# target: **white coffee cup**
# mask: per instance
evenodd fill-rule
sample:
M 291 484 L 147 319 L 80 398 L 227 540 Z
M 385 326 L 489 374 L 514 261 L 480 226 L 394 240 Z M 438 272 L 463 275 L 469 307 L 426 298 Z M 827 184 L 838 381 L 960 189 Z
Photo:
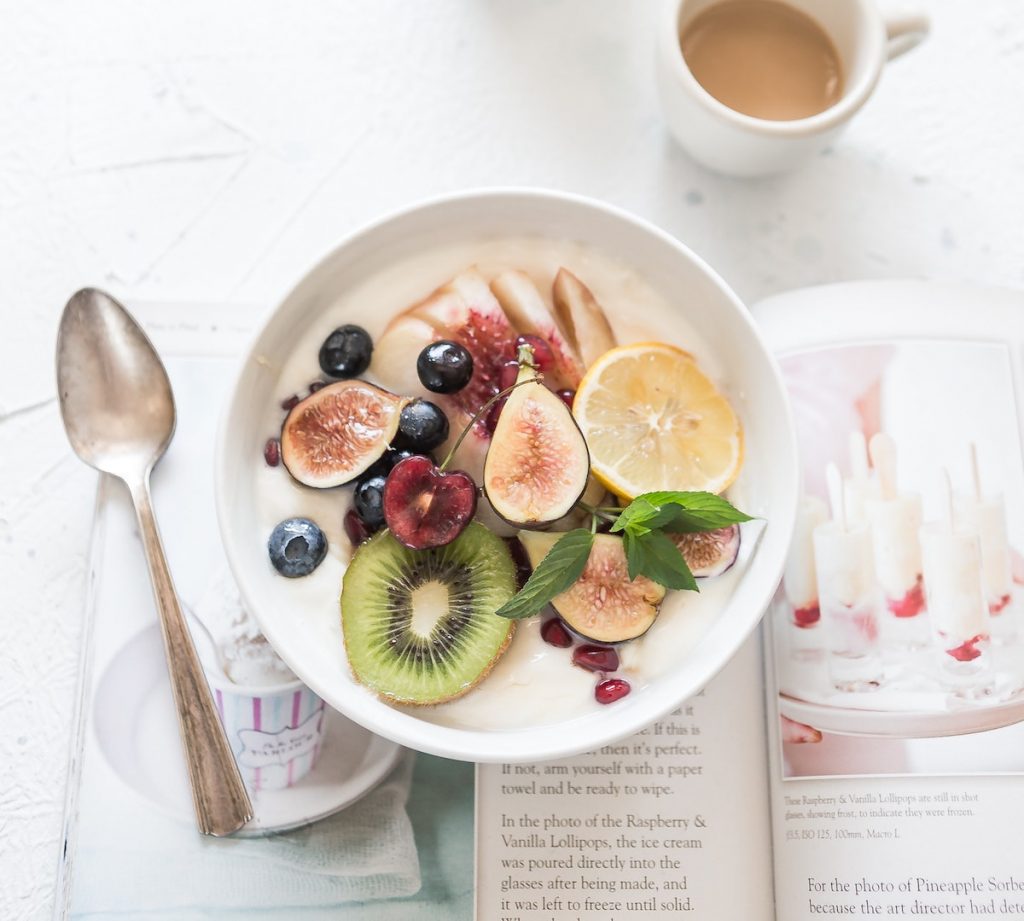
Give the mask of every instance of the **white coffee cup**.
M 680 34 L 697 14 L 720 0 L 668 0 L 659 28 L 657 51 L 657 73 L 662 109 L 673 136 L 692 157 L 708 168 L 729 175 L 751 177 L 781 172 L 791 168 L 828 145 L 873 92 L 885 63 L 916 46 L 926 35 L 930 26 L 926 16 L 917 14 L 883 17 L 871 0 L 784 0 L 791 6 L 811 16 L 829 34 L 839 55 L 845 77 L 843 95 L 835 104 L 813 116 L 788 121 L 757 118 L 739 112 L 721 103 L 700 85 L 685 62 L 680 43 Z

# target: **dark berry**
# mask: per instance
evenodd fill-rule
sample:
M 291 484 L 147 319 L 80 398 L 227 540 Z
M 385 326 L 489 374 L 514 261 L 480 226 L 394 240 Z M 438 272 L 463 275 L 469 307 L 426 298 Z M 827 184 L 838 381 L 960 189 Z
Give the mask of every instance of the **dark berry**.
M 344 529 L 353 546 L 357 546 L 370 537 L 373 533 L 357 512 L 353 509 L 349 509 L 346 513 L 343 521 Z
M 287 411 L 289 411 L 295 407 L 300 401 L 299 396 L 294 394 L 281 401 L 281 408 Z
M 268 541 L 268 551 L 272 564 L 281 575 L 291 578 L 305 576 L 315 570 L 325 557 L 327 549 L 327 542 L 321 529 L 311 520 L 303 518 L 292 518 L 281 522 L 273 530 Z
M 619 666 L 619 660 L 616 650 L 611 647 L 591 645 L 578 646 L 573 653 L 572 660 L 574 664 L 591 671 L 604 672 L 615 672 Z
M 311 394 L 315 393 L 321 389 L 326 386 L 326 382 L 321 380 L 317 380 L 312 382 L 309 386 L 309 393 Z
M 532 572 L 532 567 L 525 549 L 521 541 L 515 537 L 510 537 L 505 539 L 514 563 L 516 572 L 517 589 L 522 589 Z
M 532 347 L 534 364 L 538 371 L 542 373 L 548 373 L 554 365 L 554 354 L 549 343 L 545 340 L 537 336 L 526 334 L 518 336 L 515 343 L 517 348 L 523 345 L 528 345 Z
M 275 467 L 279 465 L 280 461 L 280 443 L 278 439 L 274 438 L 269 438 L 265 444 L 263 454 L 265 461 L 268 466 Z
M 368 468 L 362 476 L 367 477 L 375 475 L 380 475 L 387 476 L 397 463 L 418 453 L 407 449 L 400 449 L 388 448 L 382 456 L 372 465 Z M 433 461 L 435 460 L 433 455 L 426 455 Z
M 443 411 L 433 403 L 425 400 L 413 400 L 401 410 L 398 433 L 393 442 L 393 446 L 398 449 L 406 449 L 418 453 L 428 452 L 442 444 L 447 439 L 449 432 L 449 422 Z
M 382 475 L 364 476 L 357 483 L 354 491 L 353 502 L 354 507 L 359 516 L 371 531 L 375 531 L 384 525 L 383 494 L 386 477 Z
M 500 391 L 510 387 L 516 382 L 519 370 L 519 364 L 515 361 L 508 361 L 503 363 L 499 371 L 499 379 L 498 384 Z
M 624 679 L 618 678 L 611 678 L 599 682 L 595 688 L 595 698 L 599 704 L 610 704 L 626 696 L 630 693 L 631 689 L 629 682 Z
M 473 357 L 466 348 L 450 340 L 439 340 L 425 347 L 420 353 L 417 360 L 417 371 L 420 381 L 427 390 L 435 393 L 450 394 L 462 389 L 471 379 L 473 372 Z
M 571 635 L 560 619 L 556 617 L 549 620 L 544 623 L 541 629 L 541 635 L 543 640 L 550 645 L 560 648 L 567 648 L 573 645 L 573 640 Z
M 338 378 L 351 378 L 360 375 L 369 367 L 372 355 L 373 345 L 371 338 L 364 328 L 356 325 L 346 324 L 333 331 L 324 342 L 319 351 L 319 364 L 325 374 Z
M 570 389 L 562 389 L 555 392 L 566 404 L 570 410 L 572 410 L 575 391 Z

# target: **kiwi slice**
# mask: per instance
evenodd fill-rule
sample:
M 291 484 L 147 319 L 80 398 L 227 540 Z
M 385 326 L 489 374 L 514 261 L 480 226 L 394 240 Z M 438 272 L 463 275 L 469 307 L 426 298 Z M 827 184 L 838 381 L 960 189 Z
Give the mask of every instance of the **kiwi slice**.
M 475 687 L 488 673 L 510 642 L 515 623 L 493 613 L 516 592 L 515 566 L 505 542 L 477 522 L 472 522 L 455 540 L 441 547 L 415 551 L 402 545 L 386 529 L 359 546 L 345 574 L 341 594 L 342 628 L 349 662 L 356 679 L 388 701 L 405 704 L 437 704 L 457 698 Z

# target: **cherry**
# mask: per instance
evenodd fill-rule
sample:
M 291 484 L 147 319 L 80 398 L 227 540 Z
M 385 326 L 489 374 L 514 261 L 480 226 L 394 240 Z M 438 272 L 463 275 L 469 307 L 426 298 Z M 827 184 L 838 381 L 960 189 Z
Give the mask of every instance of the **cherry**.
M 556 393 L 566 404 L 569 409 L 572 410 L 575 391 L 570 389 L 561 389 L 556 391 Z
M 294 394 L 281 401 L 280 405 L 283 410 L 289 411 L 295 407 L 300 401 L 298 394 Z
M 600 672 L 615 672 L 619 667 L 619 658 L 616 650 L 610 647 L 593 645 L 578 646 L 574 651 L 572 657 L 573 664 L 591 671 Z
M 794 623 L 797 627 L 804 628 L 810 627 L 817 623 L 820 619 L 820 608 L 817 603 L 813 603 L 801 608 L 794 609 L 793 616 Z
M 553 350 L 547 341 L 535 335 L 526 334 L 518 336 L 515 342 L 516 349 L 524 345 L 532 347 L 534 364 L 540 373 L 549 373 L 553 367 L 555 362 Z
M 541 636 L 544 641 L 550 645 L 560 648 L 567 648 L 573 645 L 573 641 L 572 637 L 560 619 L 556 617 L 550 619 L 544 623 L 541 629 Z
M 370 537 L 373 533 L 369 527 L 359 514 L 353 509 L 348 510 L 344 517 L 343 523 L 345 532 L 353 546 L 358 546 Z
M 279 465 L 280 461 L 280 443 L 278 439 L 274 438 L 269 438 L 265 444 L 263 454 L 266 464 L 271 467 L 275 467 Z
M 599 704 L 610 704 L 626 696 L 630 693 L 631 689 L 629 682 L 624 679 L 618 678 L 611 678 L 599 682 L 595 688 L 595 698 Z
M 454 540 L 471 520 L 475 512 L 477 499 L 476 485 L 470 476 L 462 471 L 446 472 L 437 466 L 430 457 L 415 455 L 398 462 L 388 475 L 383 492 L 384 517 L 388 527 L 397 540 L 411 549 L 424 549 L 442 546 Z

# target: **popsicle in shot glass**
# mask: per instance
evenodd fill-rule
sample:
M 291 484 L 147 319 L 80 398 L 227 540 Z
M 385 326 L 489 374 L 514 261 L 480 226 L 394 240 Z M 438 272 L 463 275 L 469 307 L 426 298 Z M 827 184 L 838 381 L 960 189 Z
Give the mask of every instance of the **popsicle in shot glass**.
M 925 610 L 923 571 L 919 533 L 923 516 L 920 495 L 913 493 L 899 493 L 896 480 L 896 450 L 894 442 L 887 434 L 879 433 L 873 437 L 870 445 L 872 461 L 878 476 L 879 495 L 866 500 L 867 517 L 870 522 L 875 571 L 882 593 L 885 612 L 884 634 L 887 642 L 900 649 L 917 649 L 927 646 L 931 637 Z
M 792 657 L 798 660 L 811 660 L 820 658 L 823 649 L 819 597 L 814 557 L 813 530 L 828 519 L 827 505 L 815 496 L 803 496 L 798 507 L 794 536 L 786 563 L 783 578 L 783 588 L 789 612 L 789 646 Z
M 826 472 L 834 519 L 818 525 L 813 532 L 814 551 L 821 615 L 826 641 L 828 673 L 833 686 L 839 691 L 862 692 L 877 689 L 883 682 L 883 669 L 879 646 L 879 621 L 870 530 L 866 523 L 847 521 L 841 476 L 834 464 L 830 464 Z
M 945 479 L 945 515 L 943 519 L 925 524 L 920 531 L 926 596 L 929 614 L 936 640 L 939 678 L 944 687 L 957 696 L 969 699 L 984 696 L 991 692 L 993 678 L 989 612 L 982 581 L 981 546 L 977 530 L 956 520 L 953 510 L 951 489 L 947 473 Z
M 854 431 L 849 434 L 848 449 L 850 476 L 842 480 L 843 497 L 846 521 L 852 524 L 867 521 L 867 505 L 869 501 L 879 497 L 879 485 L 877 476 L 873 477 L 869 463 L 868 447 L 864 434 L 860 431 Z

